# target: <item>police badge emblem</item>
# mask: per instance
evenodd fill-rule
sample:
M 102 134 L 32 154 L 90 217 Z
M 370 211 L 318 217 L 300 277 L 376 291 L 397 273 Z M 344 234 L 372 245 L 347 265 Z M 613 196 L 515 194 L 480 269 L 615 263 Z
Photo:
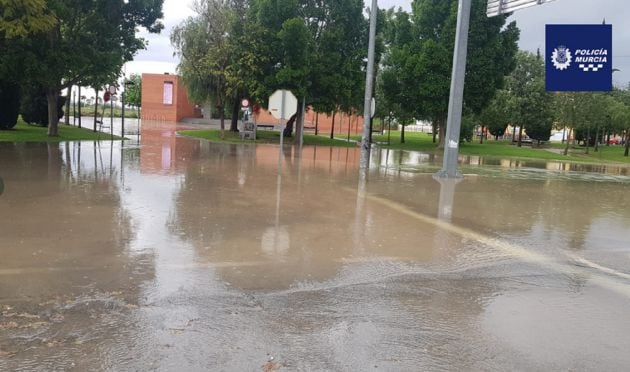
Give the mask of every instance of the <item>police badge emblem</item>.
M 555 48 L 552 54 L 552 62 L 555 68 L 559 70 L 564 70 L 568 68 L 571 64 L 572 60 L 572 55 L 569 49 L 564 46 L 560 46 Z

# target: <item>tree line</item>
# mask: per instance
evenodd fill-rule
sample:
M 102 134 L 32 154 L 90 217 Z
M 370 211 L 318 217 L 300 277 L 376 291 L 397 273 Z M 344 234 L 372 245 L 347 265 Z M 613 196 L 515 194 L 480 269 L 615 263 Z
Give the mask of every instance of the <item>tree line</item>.
M 136 35 L 137 28 L 142 28 L 151 33 L 159 33 L 163 28 L 161 21 L 163 0 L 97 0 L 93 1 L 77 0 L 31 0 L 27 1 L 0 1 L 0 92 L 0 128 L 9 128 L 14 126 L 20 111 L 20 107 L 36 107 L 39 113 L 44 106 L 46 118 L 38 118 L 36 122 L 45 121 L 48 125 L 48 135 L 58 136 L 58 124 L 64 102 L 70 102 L 61 96 L 61 91 L 76 85 L 93 87 L 97 92 L 106 85 L 116 81 L 125 62 L 132 60 L 135 54 L 146 46 L 146 41 Z M 25 102 L 20 103 L 22 96 Z

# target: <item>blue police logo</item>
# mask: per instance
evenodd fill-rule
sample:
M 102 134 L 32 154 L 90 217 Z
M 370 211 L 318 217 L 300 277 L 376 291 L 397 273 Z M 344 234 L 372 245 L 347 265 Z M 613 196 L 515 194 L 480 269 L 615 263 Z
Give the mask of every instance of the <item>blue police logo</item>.
M 555 68 L 559 70 L 564 70 L 568 68 L 571 64 L 572 60 L 572 55 L 570 50 L 564 46 L 560 46 L 555 48 L 552 54 L 552 62 Z
M 612 87 L 612 25 L 546 25 L 546 90 L 551 91 L 610 91 Z

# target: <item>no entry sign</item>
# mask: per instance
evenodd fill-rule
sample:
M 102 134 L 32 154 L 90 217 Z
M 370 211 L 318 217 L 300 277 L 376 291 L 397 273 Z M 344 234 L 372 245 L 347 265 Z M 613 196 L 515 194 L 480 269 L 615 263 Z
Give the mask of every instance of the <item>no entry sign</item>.
M 612 91 L 612 25 L 546 25 L 546 87 L 548 91 Z

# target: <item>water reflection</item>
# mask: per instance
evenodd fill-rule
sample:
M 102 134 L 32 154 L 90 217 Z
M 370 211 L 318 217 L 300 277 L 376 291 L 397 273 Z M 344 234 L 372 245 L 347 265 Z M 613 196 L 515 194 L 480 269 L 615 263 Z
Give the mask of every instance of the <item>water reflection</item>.
M 0 357 L 0 370 L 62 369 L 163 370 L 258 369 L 272 355 L 291 369 L 409 369 L 534 369 L 551 366 L 592 365 L 573 350 L 615 361 L 604 365 L 612 369 L 630 361 L 612 345 L 630 346 L 630 326 L 618 312 L 629 305 L 622 274 L 629 274 L 630 204 L 626 196 L 629 181 L 618 166 L 557 169 L 555 165 L 470 158 L 464 168 L 473 175 L 458 183 L 432 179 L 440 158 L 420 153 L 373 149 L 366 168 L 359 149 L 284 146 L 280 165 L 278 146 L 220 145 L 176 136 L 172 125 L 144 125 L 140 143 L 86 142 L 55 144 L 0 144 L 5 191 L 0 200 L 0 307 Z M 502 244 L 542 258 L 545 264 L 497 249 Z M 559 326 L 562 330 L 559 342 L 534 343 Z M 611 280 L 621 291 L 608 291 Z M 41 318 L 17 317 L 20 312 Z M 516 352 L 527 349 L 527 358 Z

